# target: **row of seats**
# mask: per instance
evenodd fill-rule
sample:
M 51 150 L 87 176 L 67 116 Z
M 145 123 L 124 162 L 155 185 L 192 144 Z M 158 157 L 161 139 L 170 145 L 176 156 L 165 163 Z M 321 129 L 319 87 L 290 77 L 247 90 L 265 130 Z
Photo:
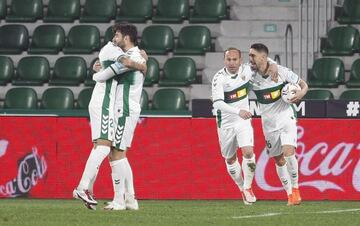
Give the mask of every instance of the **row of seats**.
M 92 95 L 92 88 L 88 88 L 84 89 L 80 92 L 76 102 L 73 93 L 69 88 L 49 88 L 44 91 L 39 106 L 37 95 L 34 89 L 27 87 L 20 87 L 18 88 L 13 88 L 8 91 L 5 96 L 4 107 L 6 109 L 53 109 L 60 110 L 83 109 L 87 109 Z M 185 95 L 182 90 L 173 88 L 173 89 L 168 88 L 166 89 L 160 89 L 155 92 L 152 100 L 151 109 L 149 106 L 149 98 L 147 92 L 143 89 L 140 102 L 142 110 L 168 110 L 172 111 L 183 110 L 187 110 Z
M 350 72 L 350 76 L 349 80 L 345 81 L 345 70 L 343 61 L 337 58 L 320 58 L 315 60 L 311 69 L 308 74 L 307 81 L 310 87 L 319 87 L 336 88 L 340 84 L 346 84 L 346 87 L 351 88 L 360 88 L 360 59 L 355 60 L 352 64 Z
M 344 0 L 343 5 L 340 7 L 335 7 L 335 18 L 338 23 L 343 24 L 360 24 L 360 1 L 356 0 Z
M 49 0 L 47 10 L 43 10 L 43 5 L 42 0 L 12 0 L 8 11 L 7 9 L 6 0 L 0 0 L 0 18 L 4 18 L 8 22 L 34 22 L 39 19 L 43 19 L 44 22 L 73 22 L 76 18 L 83 22 L 108 22 L 113 19 L 117 21 L 126 21 L 136 23 L 142 23 L 151 18 L 153 22 L 168 23 L 179 23 L 188 18 L 191 23 L 217 23 L 227 17 L 227 8 L 225 0 L 195 0 L 193 7 L 189 7 L 189 0 L 159 0 L 156 8 L 153 13 L 153 7 L 152 0 L 122 0 L 118 10 L 115 0 L 86 0 L 81 10 L 80 0 Z
M 99 29 L 93 25 L 76 25 L 71 28 L 66 36 L 63 28 L 58 25 L 41 25 L 35 28 L 29 46 L 29 36 L 27 28 L 23 25 L 8 24 L 0 27 L 0 53 L 11 54 L 19 54 L 23 51 L 27 51 L 31 54 L 56 54 L 62 50 L 64 54 L 89 54 L 100 49 L 101 43 Z M 177 44 L 175 48 L 174 33 L 171 27 L 166 25 L 155 25 L 146 27 L 143 31 L 140 46 L 150 54 L 167 54 L 170 50 L 177 54 L 205 54 L 205 52 L 211 50 L 211 31 L 205 26 L 198 25 L 192 26 L 184 26 L 179 32 Z M 104 43 L 112 39 L 113 33 L 110 26 L 105 32 Z
M 351 56 L 355 53 L 360 52 L 360 38 L 359 31 L 355 28 L 351 26 L 338 26 L 340 27 L 335 27 L 329 30 L 326 38 L 321 38 L 321 42 L 320 46 L 321 52 L 323 56 Z
M 330 100 L 334 99 L 334 97 L 333 93 L 329 90 L 321 90 L 316 89 L 312 90 L 309 90 L 303 99 L 306 100 Z M 360 99 L 360 90 L 347 90 L 343 92 L 342 92 L 339 98 L 339 99 L 346 100 L 356 100 Z
M 0 85 L 5 85 L 10 82 L 14 85 L 36 86 L 40 86 L 47 82 L 50 85 L 73 86 L 77 86 L 84 82 L 85 86 L 92 86 L 95 84 L 92 78 L 92 67 L 95 61 L 91 62 L 88 69 L 84 58 L 77 56 L 64 56 L 57 59 L 53 68 L 52 73 L 47 58 L 40 56 L 30 56 L 21 58 L 14 73 L 14 65 L 10 57 L 0 56 Z M 175 57 L 167 59 L 164 64 L 162 76 L 160 78 L 160 70 L 158 61 L 154 58 L 150 57 L 147 63 L 147 72 L 144 83 L 145 86 L 151 86 L 155 83 L 157 83 L 161 86 L 187 86 L 194 82 L 196 77 L 196 66 L 194 60 L 189 57 Z

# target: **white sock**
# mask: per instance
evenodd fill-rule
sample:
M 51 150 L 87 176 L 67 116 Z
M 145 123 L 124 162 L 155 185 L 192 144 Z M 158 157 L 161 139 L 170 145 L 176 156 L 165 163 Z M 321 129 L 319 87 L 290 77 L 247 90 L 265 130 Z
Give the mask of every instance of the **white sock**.
M 109 155 L 110 151 L 110 147 L 100 145 L 96 147 L 96 149 L 93 148 L 90 154 L 86 163 L 84 171 L 78 187 L 79 190 L 84 190 L 89 189 L 89 185 L 92 178 L 93 179 L 98 172 L 100 166 L 103 160 Z
M 254 164 L 255 167 L 255 154 L 253 154 L 253 156 L 249 159 L 248 159 L 244 157 L 243 156 L 242 167 L 244 174 L 244 189 L 248 189 L 251 188 L 252 183 L 255 173 L 255 169 L 253 170 L 250 168 L 248 164 Z
M 127 195 L 134 196 L 135 196 L 135 194 L 133 182 L 133 175 L 131 167 L 127 158 L 124 158 L 126 164 L 125 165 L 125 187 Z
M 229 164 L 225 161 L 228 173 L 239 188 L 242 192 L 243 191 L 243 187 L 244 183 L 243 178 L 241 172 L 241 167 L 238 161 L 238 159 L 236 159 L 236 160 L 233 164 Z
M 90 181 L 88 189 L 91 194 L 94 194 L 94 184 L 95 182 L 99 171 L 97 171 L 96 174 Z
M 119 204 L 124 204 L 125 186 L 125 173 L 126 164 L 124 159 L 120 159 L 120 160 L 111 161 L 110 164 L 112 171 L 112 175 L 111 173 L 113 183 L 114 193 L 114 197 L 113 201 Z
M 287 168 L 290 175 L 292 185 L 294 188 L 298 188 L 299 187 L 298 182 L 299 177 L 298 176 L 298 162 L 294 153 L 294 155 L 286 157 L 285 158 L 285 159 L 287 163 Z
M 276 163 L 276 169 L 278 176 L 279 177 L 282 184 L 288 195 L 292 194 L 292 189 L 290 176 L 287 169 L 287 164 L 285 163 L 286 164 L 282 166 L 278 166 Z

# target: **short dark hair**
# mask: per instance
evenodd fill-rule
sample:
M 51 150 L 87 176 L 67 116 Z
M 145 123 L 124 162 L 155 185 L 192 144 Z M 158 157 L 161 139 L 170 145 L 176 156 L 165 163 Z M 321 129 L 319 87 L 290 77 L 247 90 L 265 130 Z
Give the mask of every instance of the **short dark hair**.
M 114 34 L 117 32 L 119 32 L 124 36 L 128 35 L 130 39 L 130 41 L 136 45 L 137 43 L 137 29 L 135 25 L 127 23 L 118 23 L 114 25 L 113 24 L 112 30 Z
M 238 49 L 234 47 L 231 47 L 227 48 L 224 52 L 224 59 L 225 57 L 226 52 L 230 51 L 231 50 L 238 51 L 240 59 L 241 57 L 241 51 Z
M 265 44 L 259 43 L 256 43 L 252 44 L 250 48 L 254 49 L 259 52 L 263 52 L 266 53 L 267 56 L 269 53 L 269 51 L 267 47 L 268 46 L 263 45 Z

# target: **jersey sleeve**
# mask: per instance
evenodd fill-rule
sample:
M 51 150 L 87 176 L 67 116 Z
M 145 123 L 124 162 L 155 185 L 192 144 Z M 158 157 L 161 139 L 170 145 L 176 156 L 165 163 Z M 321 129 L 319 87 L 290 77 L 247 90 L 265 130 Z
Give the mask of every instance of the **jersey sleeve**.
M 223 81 L 222 77 L 220 73 L 217 73 L 214 77 L 212 81 L 212 101 L 215 102 L 219 100 L 224 100 L 224 96 Z
M 300 77 L 298 75 L 288 68 L 284 67 L 279 67 L 279 74 L 282 79 L 283 80 L 289 83 L 296 84 L 298 84 L 300 80 Z

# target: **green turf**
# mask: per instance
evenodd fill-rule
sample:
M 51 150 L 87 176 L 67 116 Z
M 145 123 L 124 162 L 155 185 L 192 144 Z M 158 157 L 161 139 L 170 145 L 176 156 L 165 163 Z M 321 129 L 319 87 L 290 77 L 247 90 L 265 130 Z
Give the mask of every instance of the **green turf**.
M 67 225 L 155 225 L 164 225 L 168 226 L 173 225 L 185 225 L 189 226 L 194 225 L 303 225 L 310 226 L 314 225 L 319 226 L 324 225 L 328 226 L 333 225 L 339 226 L 348 225 L 360 225 L 360 202 L 332 202 L 328 201 L 314 202 L 304 202 L 299 206 L 287 207 L 285 201 L 259 201 L 254 205 L 245 207 L 241 201 L 228 200 L 216 201 L 157 201 L 143 200 L 139 201 L 140 207 L 140 211 L 106 211 L 101 208 L 105 205 L 99 204 L 98 210 L 94 211 L 87 210 L 80 201 L 74 200 L 50 200 L 28 199 L 0 199 L 0 226 L 13 225 L 32 225 L 36 226 Z

